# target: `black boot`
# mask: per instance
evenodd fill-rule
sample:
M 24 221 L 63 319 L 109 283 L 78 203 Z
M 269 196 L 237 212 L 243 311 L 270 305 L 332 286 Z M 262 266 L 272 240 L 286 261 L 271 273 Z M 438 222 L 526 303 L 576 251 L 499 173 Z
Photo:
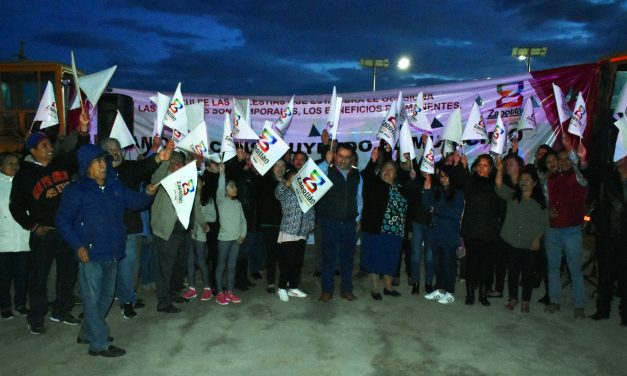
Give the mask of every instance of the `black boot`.
M 419 290 L 420 284 L 418 283 L 414 283 L 412 286 L 411 294 L 414 295 L 419 295 Z
M 473 305 L 475 300 L 475 287 L 473 282 L 468 279 L 466 281 L 466 294 L 467 292 L 465 303 L 467 305 Z
M 487 291 L 485 284 L 480 284 L 479 287 L 479 302 L 484 306 L 490 306 L 490 303 L 487 298 Z

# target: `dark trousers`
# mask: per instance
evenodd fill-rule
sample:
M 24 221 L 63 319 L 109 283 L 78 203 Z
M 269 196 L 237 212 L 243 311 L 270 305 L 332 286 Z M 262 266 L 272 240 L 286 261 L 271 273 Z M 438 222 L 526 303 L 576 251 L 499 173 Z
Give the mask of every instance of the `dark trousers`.
M 491 270 L 488 276 L 487 287 L 491 287 L 494 291 L 499 292 L 503 292 L 504 288 L 505 278 L 508 263 L 507 260 L 507 244 L 501 240 L 498 244 L 494 251 L 493 257 L 491 259 Z
M 207 240 L 207 262 L 208 268 L 210 272 L 210 278 L 209 282 L 211 287 L 214 291 L 217 291 L 217 283 L 215 277 L 215 270 L 217 266 L 218 256 L 218 242 L 217 237 L 219 233 L 220 227 L 219 222 L 210 223 L 210 231 L 206 234 Z
M 78 267 L 71 249 L 62 239 L 54 228 L 41 236 L 32 233 L 30 237 L 31 258 L 30 283 L 29 289 L 30 307 L 28 321 L 34 324 L 43 324 L 43 320 L 48 310 L 47 283 L 52 261 L 56 261 L 56 301 L 54 311 L 55 316 L 63 316 L 70 312 L 73 306 L 73 288 L 76 281 Z
M 355 221 L 350 220 L 346 221 L 341 221 L 325 218 L 321 218 L 323 260 L 322 262 L 321 279 L 322 291 L 328 293 L 333 293 L 334 289 L 334 278 L 335 270 L 338 260 L 340 264 L 341 285 L 340 292 L 352 292 L 353 288 L 352 280 L 353 264 L 354 256 L 356 245 L 356 226 Z
M 275 227 L 262 227 L 262 232 L 263 240 L 266 251 L 266 270 L 267 284 L 272 285 L 276 283 L 276 271 L 278 262 L 279 246 L 277 242 L 279 231 L 279 226 Z
M 437 244 L 431 244 L 431 248 L 433 257 L 434 268 L 436 276 L 436 284 L 438 289 L 441 289 L 452 294 L 455 292 L 455 285 L 457 270 L 457 256 L 456 254 L 458 246 L 457 245 Z
M 29 252 L 0 252 L 0 310 L 12 309 L 10 291 L 13 282 L 14 294 L 13 299 L 14 307 L 25 307 L 27 298 L 28 272 L 28 264 Z
M 466 249 L 466 266 L 467 280 L 475 286 L 486 288 L 489 282 L 492 271 L 493 259 L 498 243 L 494 241 L 491 242 L 480 239 L 470 239 L 464 238 L 464 242 Z
M 176 269 L 180 266 L 183 270 L 183 276 L 185 266 L 187 251 L 187 239 L 189 235 L 187 231 L 182 231 L 182 226 L 177 222 L 173 231 L 167 240 L 162 239 L 158 236 L 154 236 L 154 240 L 156 249 L 156 291 L 158 300 L 158 304 L 157 308 L 163 308 L 171 304 L 178 292 L 176 289 L 180 272 Z M 179 262 L 183 264 L 178 266 Z
M 280 272 L 279 281 L 279 288 L 284 289 L 290 288 L 293 289 L 298 288 L 300 278 L 302 269 L 306 244 L 305 240 L 285 242 L 279 244 L 279 268 Z
M 599 236 L 597 250 L 598 274 L 598 285 L 597 310 L 603 314 L 609 314 L 611 310 L 611 302 L 615 291 L 614 284 L 617 283 L 618 293 L 620 300 L 619 308 L 620 314 L 623 319 L 627 319 L 627 245 L 625 237 L 607 237 Z
M 506 243 L 508 278 L 509 300 L 518 300 L 518 288 L 520 284 L 522 287 L 522 301 L 529 302 L 532 294 L 532 284 L 534 252 L 528 249 L 516 248 Z

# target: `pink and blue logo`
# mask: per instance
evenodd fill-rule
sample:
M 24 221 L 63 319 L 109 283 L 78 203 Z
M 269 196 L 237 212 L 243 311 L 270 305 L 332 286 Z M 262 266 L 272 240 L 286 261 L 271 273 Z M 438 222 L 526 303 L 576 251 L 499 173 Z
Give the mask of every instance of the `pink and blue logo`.
M 306 177 L 302 180 L 303 184 L 308 191 L 312 194 L 317 190 L 318 186 L 321 186 L 325 184 L 326 180 L 323 179 L 319 172 L 320 171 L 315 170 L 313 171 L 312 171 L 309 177 Z

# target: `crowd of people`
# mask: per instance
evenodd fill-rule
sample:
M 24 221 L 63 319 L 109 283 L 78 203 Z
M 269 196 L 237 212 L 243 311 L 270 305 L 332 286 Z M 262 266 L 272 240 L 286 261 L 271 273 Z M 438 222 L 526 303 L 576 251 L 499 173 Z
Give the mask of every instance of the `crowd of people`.
M 117 139 L 101 139 L 98 145 L 89 145 L 89 118 L 82 114 L 76 131 L 56 143 L 53 135 L 37 132 L 27 137 L 23 157 L 12 153 L 0 153 L 0 210 L 3 218 L 0 235 L 0 310 L 3 319 L 25 314 L 31 334 L 45 334 L 45 319 L 70 325 L 81 325 L 76 342 L 89 344 L 88 354 L 109 357 L 124 355 L 124 350 L 111 344 L 112 338 L 105 318 L 115 299 L 124 318 L 132 320 L 145 305 L 137 296 L 137 286 L 155 283 L 158 313 L 176 314 L 189 299 L 213 300 L 224 306 L 243 302 L 234 292 L 250 289 L 265 269 L 266 291 L 284 302 L 314 293 L 300 289 L 307 239 L 315 232 L 315 276 L 320 276 L 320 301 L 326 303 L 334 298 L 336 276 L 340 276 L 339 296 L 349 302 L 357 299 L 352 287 L 355 276 L 368 276 L 371 296 L 375 301 L 402 296 L 397 289 L 404 259 L 412 296 L 423 292 L 425 299 L 448 305 L 455 302 L 457 277 L 465 279 L 465 305 L 481 304 L 485 306 L 507 293 L 506 309 L 530 313 L 533 288 L 545 282 L 546 296 L 540 299 L 550 314 L 560 310 L 562 285 L 563 254 L 571 283 L 575 318 L 584 318 L 585 291 L 582 270 L 582 226 L 589 206 L 590 182 L 597 182 L 605 199 L 595 215 L 598 241 L 599 288 L 595 320 L 608 319 L 615 285 L 619 285 L 621 325 L 627 325 L 626 236 L 627 158 L 604 170 L 587 170 L 585 149 L 564 135 L 560 151 L 543 144 L 528 165 L 518 154 L 516 139 L 506 157 L 479 155 L 470 166 L 466 156 L 454 151 L 437 163 L 434 174 L 420 173 L 419 162 L 396 154 L 385 142 L 374 148 L 364 170 L 358 171 L 357 155 L 348 143 L 332 143 L 324 132 L 322 159 L 316 162 L 334 185 L 313 209 L 303 214 L 291 183 L 309 155 L 289 152 L 263 176 L 257 173 L 244 149 L 238 149 L 234 159 L 218 164 L 175 149 L 171 140 L 162 147 L 161 137 L 154 137 L 153 147 L 137 160 L 127 160 Z M 195 160 L 199 178 L 188 227 L 180 221 L 167 191 L 157 183 Z M 56 264 L 55 301 L 48 302 L 48 277 L 53 260 Z M 81 317 L 73 316 L 77 280 L 83 309 Z M 353 273 L 355 250 L 360 249 L 359 273 Z

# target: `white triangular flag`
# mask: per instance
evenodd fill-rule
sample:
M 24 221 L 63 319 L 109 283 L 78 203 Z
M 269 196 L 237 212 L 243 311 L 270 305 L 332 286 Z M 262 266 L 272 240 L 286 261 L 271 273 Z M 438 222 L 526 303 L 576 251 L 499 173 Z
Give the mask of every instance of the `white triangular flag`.
M 241 100 L 235 100 L 233 97 L 233 117 L 232 130 L 233 138 L 242 139 L 258 139 L 258 135 L 254 131 L 251 126 L 250 119 L 249 120 L 250 113 L 249 109 L 250 104 L 248 99 L 243 104 Z
M 449 117 L 447 122 L 443 127 L 441 139 L 451 141 L 459 145 L 463 144 L 462 143 L 462 127 L 461 112 L 459 108 L 458 108 L 453 111 Z
M 480 111 L 479 106 L 477 102 L 473 102 L 473 105 L 471 109 L 467 123 L 462 136 L 462 140 L 488 140 L 488 134 L 485 125 L 484 119 Z
M 494 154 L 499 156 L 504 154 L 507 141 L 507 134 L 506 129 L 501 118 L 500 113 L 499 114 L 496 123 L 491 142 L 490 147 L 490 153 Z
M 416 103 L 413 107 L 409 121 L 410 125 L 414 127 L 423 132 L 432 133 L 431 125 L 428 120 L 425 111 L 424 112 L 423 93 L 419 92 Z
M 583 136 L 587 123 L 587 114 L 585 101 L 581 92 L 579 92 L 577 99 L 571 118 L 568 129 L 568 132 L 581 138 Z
M 339 128 L 339 119 L 341 114 L 341 110 L 343 101 L 343 98 L 338 96 L 337 98 L 336 96 L 336 102 L 334 112 L 334 119 L 332 124 L 333 124 L 331 128 L 329 128 L 330 132 L 329 134 L 332 140 L 336 140 L 337 139 L 337 135 Z
M 404 101 L 404 97 L 400 91 L 396 102 L 397 107 L 397 111 L 398 117 L 397 115 L 398 120 L 398 124 L 403 124 L 407 118 L 407 114 Z
M 118 140 L 122 149 L 123 149 L 129 146 L 134 146 L 135 142 L 133 137 L 130 132 L 119 110 L 117 110 L 117 114 L 112 127 L 109 137 Z
M 75 90 L 75 95 L 74 100 L 71 106 L 70 105 L 70 110 L 76 109 L 81 107 L 82 98 L 80 90 L 79 81 L 77 71 L 74 54 L 72 50 L 71 53 L 71 62 L 72 72 Z
M 284 136 L 287 130 L 287 129 L 291 123 L 293 117 L 294 105 L 294 97 L 293 95 L 287 106 L 281 113 L 281 114 L 275 123 L 274 122 L 273 128 L 276 132 Z
M 153 131 L 153 135 L 161 135 L 163 128 L 163 122 L 169 106 L 171 102 L 171 98 L 168 96 L 158 92 L 156 96 L 151 96 L 150 100 L 157 105 L 157 109 L 156 113 L 155 124 Z
M 169 127 L 172 131 L 172 140 L 176 143 L 180 141 L 188 132 L 188 121 L 186 108 L 181 91 L 181 83 L 179 82 L 171 101 L 164 116 L 163 125 Z
M 221 146 L 221 150 L 219 151 L 223 154 L 222 161 L 225 162 L 236 156 L 236 146 L 233 137 L 230 118 L 228 113 L 225 113 L 224 126 L 223 130 L 223 134 Z
M 324 195 L 333 185 L 329 178 L 324 173 L 315 163 L 312 158 L 309 158 L 293 179 L 291 184 L 297 198 L 301 210 L 305 213 L 309 211 Z
M 192 161 L 185 166 L 165 177 L 160 183 L 170 197 L 178 218 L 186 230 L 189 225 L 191 213 L 197 188 L 198 176 L 196 168 L 196 162 Z
M 272 122 L 268 121 L 265 121 L 263 129 L 252 152 L 251 161 L 254 167 L 261 176 L 265 175 L 272 167 L 289 149 L 289 145 L 286 144 L 280 136 L 279 132 L 275 131 Z
M 334 119 L 335 121 L 335 110 L 337 102 L 337 99 L 336 88 L 334 85 L 332 95 L 329 104 L 329 111 L 325 127 L 330 136 L 334 133 L 333 127 L 335 126 Z M 333 136 L 332 139 L 336 139 Z
M 80 88 L 85 94 L 92 105 L 95 106 L 106 88 L 110 80 L 117 68 L 117 66 L 113 66 L 113 67 L 94 73 L 84 76 L 78 78 Z
M 206 159 L 212 159 L 215 153 L 211 153 L 209 149 L 209 145 L 207 133 L 207 127 L 205 122 L 201 121 L 198 125 L 185 136 L 176 146 L 181 149 L 191 152 Z
M 619 130 L 616 141 L 613 161 L 616 162 L 621 159 L 627 156 L 627 117 L 623 115 L 623 117 L 617 120 L 614 124 Z
M 430 136 L 429 136 L 424 146 L 424 150 L 422 159 L 420 165 L 420 171 L 430 174 L 434 174 L 435 166 L 435 158 L 433 146 L 433 142 Z
M 553 87 L 554 96 L 558 113 L 559 121 L 560 121 L 560 125 L 570 118 L 572 113 L 565 98 L 561 88 L 553 83 L 552 85 Z
M 399 134 L 397 114 L 398 108 L 396 101 L 390 105 L 390 107 L 388 111 L 375 136 L 379 139 L 385 140 L 391 147 L 394 147 L 398 138 Z
M 191 131 L 204 121 L 204 102 L 201 102 L 189 105 L 186 106 L 186 109 L 188 121 L 188 130 Z
M 525 104 L 524 109 L 517 126 L 516 129 L 521 130 L 519 131 L 526 130 L 536 130 L 536 122 L 532 99 L 528 98 Z
M 37 111 L 33 121 L 41 121 L 40 130 L 46 128 L 50 127 L 59 123 L 55 98 L 52 83 L 48 81 Z
M 400 158 L 402 162 L 406 162 L 405 154 L 408 153 L 410 157 L 409 160 L 416 158 L 416 153 L 408 121 L 407 122 L 407 118 L 401 127 L 399 140 Z
M 613 115 L 615 119 L 618 119 L 618 114 L 622 114 L 621 113 L 625 116 L 627 116 L 627 81 L 623 86 L 619 95 L 618 100 L 615 106 Z

